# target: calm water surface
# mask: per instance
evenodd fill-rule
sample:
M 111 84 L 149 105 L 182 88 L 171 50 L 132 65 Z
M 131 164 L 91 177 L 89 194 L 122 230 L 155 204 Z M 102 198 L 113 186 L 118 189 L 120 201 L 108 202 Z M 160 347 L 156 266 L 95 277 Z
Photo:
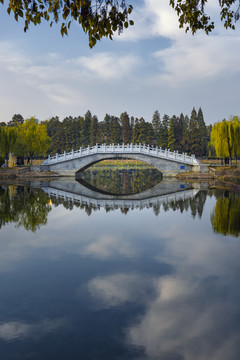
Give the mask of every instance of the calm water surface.
M 90 187 L 85 191 L 83 185 L 75 181 L 66 180 L 45 182 L 40 186 L 0 185 L 0 360 L 31 359 L 142 360 L 238 360 L 240 356 L 240 194 L 230 192 L 202 190 L 189 184 L 170 182 L 151 183 L 150 179 L 157 175 L 127 172 L 119 181 L 120 189 L 113 180 L 116 174 L 105 174 L 105 180 L 97 174 L 87 174 L 84 181 L 90 181 Z M 144 185 L 141 196 L 137 192 L 141 190 L 141 181 L 144 177 L 149 184 L 150 191 Z M 95 190 L 102 184 L 100 191 Z

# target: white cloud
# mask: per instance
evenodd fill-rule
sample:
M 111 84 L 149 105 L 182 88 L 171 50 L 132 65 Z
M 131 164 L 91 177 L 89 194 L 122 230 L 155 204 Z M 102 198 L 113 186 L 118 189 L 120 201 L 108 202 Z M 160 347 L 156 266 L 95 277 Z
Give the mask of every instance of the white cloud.
M 168 354 L 169 358 L 180 358 L 186 360 L 196 359 L 197 360 L 223 360 L 227 359 L 232 360 L 237 359 L 236 354 L 240 337 L 240 333 L 234 329 L 229 329 L 229 317 L 234 311 L 238 311 L 236 306 L 226 300 L 227 299 L 212 302 L 207 289 L 204 285 L 203 279 L 200 281 L 193 277 L 187 280 L 180 277 L 170 278 L 162 278 L 157 281 L 157 295 L 155 299 L 147 304 L 145 314 L 134 324 L 129 328 L 127 339 L 130 344 L 139 347 L 144 347 L 147 359 L 164 358 L 164 354 Z M 226 287 L 227 283 L 215 280 L 214 287 L 214 291 L 221 293 L 224 287 L 226 292 Z M 228 327 L 228 333 L 221 330 Z
M 106 258 L 113 255 L 118 254 L 124 255 L 129 257 L 136 251 L 132 249 L 130 244 L 124 239 L 123 239 L 121 235 L 111 234 L 104 234 L 99 237 L 86 246 L 84 253 L 87 254 L 93 255 L 99 257 Z
M 177 39 L 171 47 L 166 49 L 161 50 L 155 53 L 155 56 L 159 61 L 162 66 L 158 80 L 162 82 L 167 83 L 171 86 L 176 86 L 196 83 L 196 85 L 210 79 L 221 77 L 223 79 L 232 75 L 240 72 L 239 52 L 240 44 L 240 37 L 222 37 L 216 36 L 206 37 L 201 35 L 193 38 L 186 37 Z
M 0 339 L 7 341 L 26 338 L 38 338 L 56 330 L 57 329 L 65 325 L 65 321 L 62 319 L 56 319 L 52 320 L 46 319 L 41 322 L 30 324 L 18 321 L 14 321 L 0 324 Z
M 86 70 L 91 74 L 99 77 L 105 79 L 114 79 L 121 78 L 131 72 L 134 67 L 138 64 L 139 60 L 136 56 L 132 55 L 127 55 L 121 56 L 109 53 L 98 53 L 88 57 L 84 56 L 79 58 L 76 63 L 81 67 L 83 66 L 85 70 Z
M 149 298 L 153 287 L 153 282 L 151 278 L 137 274 L 131 274 L 119 273 L 113 275 L 102 277 L 97 277 L 90 281 L 88 285 L 88 289 L 92 296 L 99 302 L 99 299 L 102 303 L 102 307 L 107 307 L 118 306 L 126 302 L 136 302 L 145 303 L 147 298 Z

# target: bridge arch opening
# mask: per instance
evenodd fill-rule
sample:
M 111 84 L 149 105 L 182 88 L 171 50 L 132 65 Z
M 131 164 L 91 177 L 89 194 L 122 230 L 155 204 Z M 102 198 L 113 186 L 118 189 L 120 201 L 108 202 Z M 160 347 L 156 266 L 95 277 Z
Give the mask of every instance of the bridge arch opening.
M 109 159 L 103 163 L 105 165 L 101 166 L 101 161 L 94 162 L 100 166 L 92 167 L 86 167 L 85 171 L 78 172 L 75 176 L 76 181 L 82 184 L 87 188 L 105 194 L 119 197 L 120 196 L 133 195 L 149 189 L 155 186 L 163 180 L 163 175 L 159 170 L 150 165 L 145 162 L 135 161 L 131 158 L 129 163 L 127 158 L 121 158 L 121 162 L 115 166 L 116 157 L 113 161 Z
M 111 157 L 95 160 L 87 164 L 76 171 L 75 176 L 76 178 L 80 178 L 82 173 L 86 170 L 92 168 L 94 165 L 102 163 L 103 166 L 110 167 L 114 167 L 115 166 L 114 162 L 116 162 L 116 167 L 119 166 L 119 167 L 124 169 L 124 168 L 128 169 L 131 167 L 134 169 L 139 169 L 144 168 L 155 169 L 162 173 L 162 171 L 155 167 L 154 167 L 152 163 L 147 161 L 148 160 L 141 161 L 135 158 L 126 156 L 114 156 L 116 157 Z M 119 165 L 118 161 L 122 162 Z M 123 163 L 126 162 L 125 164 Z

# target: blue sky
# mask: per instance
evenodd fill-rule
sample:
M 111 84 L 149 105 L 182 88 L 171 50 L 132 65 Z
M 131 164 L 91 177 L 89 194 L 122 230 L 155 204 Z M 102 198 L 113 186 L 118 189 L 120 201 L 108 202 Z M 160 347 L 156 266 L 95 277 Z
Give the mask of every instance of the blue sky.
M 240 49 L 240 21 L 236 31 L 226 30 L 217 18 L 215 32 L 210 37 L 200 32 L 194 36 L 185 33 L 183 29 L 179 29 L 176 14 L 168 5 L 168 0 L 143 0 L 136 3 L 131 17 L 135 22 L 134 26 L 126 30 L 120 36 L 116 35 L 113 40 L 102 40 L 92 50 L 88 46 L 88 38 L 77 24 L 72 24 L 69 36 L 62 38 L 58 26 L 49 27 L 49 23 L 42 23 L 39 27 L 31 26 L 27 33 L 23 33 L 24 21 L 15 22 L 14 18 L 6 13 L 5 6 L 0 6 L 0 121 L 9 121 L 15 113 L 20 113 L 24 118 L 35 116 L 42 121 L 58 115 L 60 120 L 69 115 L 76 116 L 85 114 L 88 109 L 101 121 L 106 113 L 118 116 L 124 111 L 135 117 L 143 116 L 147 121 L 151 121 L 153 112 L 158 109 L 162 117 L 164 113 L 171 115 L 190 114 L 193 106 L 198 109 L 201 105 L 207 125 L 234 115 L 239 115 Z M 217 0 L 212 0 L 208 8 L 215 18 L 217 11 Z

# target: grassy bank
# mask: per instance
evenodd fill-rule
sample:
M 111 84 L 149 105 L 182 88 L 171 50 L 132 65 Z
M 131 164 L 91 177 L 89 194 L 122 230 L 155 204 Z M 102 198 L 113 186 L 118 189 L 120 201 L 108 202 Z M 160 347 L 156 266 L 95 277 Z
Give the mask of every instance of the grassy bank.
M 122 159 L 116 160 L 104 160 L 92 166 L 91 169 L 96 169 L 94 170 L 105 168 L 109 168 L 124 169 L 122 168 L 129 169 L 153 169 L 153 166 L 144 162 L 139 161 L 139 160 Z
M 221 188 L 235 190 L 240 190 L 240 166 L 236 167 L 222 166 L 213 165 L 215 166 L 209 167 L 209 173 L 190 172 L 186 173 L 179 174 L 176 178 L 188 181 L 198 181 L 196 182 L 207 181 L 209 184 L 210 188 Z
M 219 167 L 211 168 L 211 170 L 214 175 L 214 181 L 212 185 L 211 186 L 216 188 L 220 188 L 225 187 L 223 188 L 229 189 L 240 190 L 240 166 L 236 167 Z

